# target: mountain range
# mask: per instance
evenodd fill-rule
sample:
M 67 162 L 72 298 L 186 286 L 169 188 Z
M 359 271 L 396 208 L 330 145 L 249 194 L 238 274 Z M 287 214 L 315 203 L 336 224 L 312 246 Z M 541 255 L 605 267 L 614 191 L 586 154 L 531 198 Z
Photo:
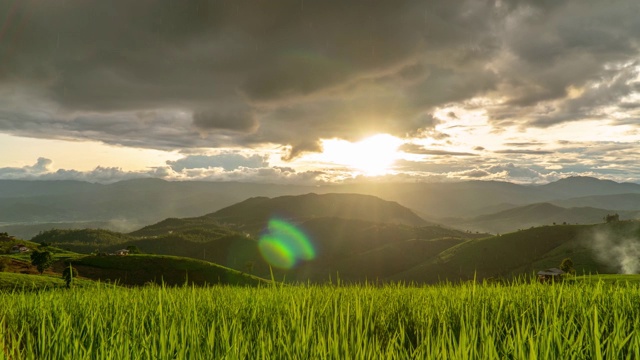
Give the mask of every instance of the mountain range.
M 354 193 L 371 195 L 395 202 L 412 210 L 427 223 L 445 225 L 471 231 L 506 232 L 528 227 L 562 222 L 588 224 L 602 218 L 601 214 L 617 212 L 624 218 L 634 218 L 640 209 L 640 184 L 615 182 L 586 177 L 571 177 L 543 185 L 524 185 L 495 181 L 444 182 L 438 183 L 377 183 L 312 186 L 263 184 L 228 182 L 172 182 L 156 179 L 137 179 L 108 184 L 99 184 L 75 181 L 38 181 L 0 180 L 0 229 L 24 238 L 30 238 L 39 232 L 53 228 L 102 228 L 127 232 L 170 218 L 192 217 L 213 212 L 251 198 L 274 197 L 288 195 L 340 193 Z M 541 209 L 550 204 L 565 210 L 555 208 L 548 214 L 542 211 L 539 216 L 527 206 L 542 204 L 533 208 Z M 523 213 L 534 214 L 527 218 Z M 260 201 L 254 198 L 254 204 Z
M 103 230 L 49 230 L 34 237 L 33 241 L 50 243 L 61 248 L 78 252 L 111 252 L 119 248 L 130 247 L 149 254 L 180 256 L 204 260 L 264 278 L 275 277 L 287 281 L 324 282 L 335 277 L 348 282 L 377 281 L 405 281 L 421 283 L 509 277 L 532 273 L 539 268 L 557 266 L 564 257 L 574 257 L 577 272 L 617 272 L 628 266 L 628 259 L 618 258 L 615 252 L 604 258 L 601 249 L 630 245 L 619 241 L 636 243 L 640 233 L 640 223 L 632 221 L 620 221 L 596 225 L 580 225 L 560 224 L 534 227 L 501 235 L 457 230 L 424 222 L 411 210 L 396 203 L 368 195 L 356 194 L 320 194 L 310 193 L 296 196 L 262 197 L 251 198 L 209 214 L 188 218 L 169 218 L 127 234 Z M 269 262 L 259 244 L 273 217 L 283 221 L 307 240 L 315 255 L 290 268 Z M 558 207 L 550 204 L 531 205 L 525 213 L 549 213 Z

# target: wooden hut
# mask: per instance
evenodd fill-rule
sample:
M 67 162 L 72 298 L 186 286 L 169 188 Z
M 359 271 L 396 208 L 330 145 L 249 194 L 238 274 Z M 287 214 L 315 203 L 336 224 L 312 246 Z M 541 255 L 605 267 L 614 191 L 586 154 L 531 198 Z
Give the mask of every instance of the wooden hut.
M 549 269 L 543 270 L 538 272 L 537 274 L 538 276 L 538 280 L 542 283 L 553 282 L 561 280 L 562 275 L 566 273 L 565 272 L 558 268 L 551 268 Z

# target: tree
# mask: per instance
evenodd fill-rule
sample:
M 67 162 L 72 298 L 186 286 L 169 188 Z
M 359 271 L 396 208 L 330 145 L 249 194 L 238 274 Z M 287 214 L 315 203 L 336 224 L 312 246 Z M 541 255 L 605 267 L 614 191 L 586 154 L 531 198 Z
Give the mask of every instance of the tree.
M 570 258 L 567 258 L 563 259 L 560 265 L 560 269 L 566 273 L 571 273 L 571 274 L 575 272 L 575 270 L 573 266 L 573 262 Z
M 78 276 L 78 273 L 76 269 L 72 267 L 70 263 L 69 262 L 68 267 L 67 266 L 64 270 L 62 276 L 66 284 L 67 288 L 70 288 L 72 283 L 73 279 Z
M 130 254 L 139 254 L 141 253 L 138 247 L 134 245 L 129 245 L 128 247 L 127 245 L 127 250 L 128 250 Z
M 615 213 L 616 214 L 607 214 L 604 219 L 606 223 L 617 222 L 619 221 L 619 214 Z
M 8 262 L 6 258 L 2 257 L 0 257 L 0 272 L 2 272 L 6 270 L 8 266 Z
M 35 250 L 31 255 L 31 264 L 37 267 L 37 270 L 42 274 L 46 269 L 50 267 L 53 261 L 52 254 L 48 251 L 39 251 Z

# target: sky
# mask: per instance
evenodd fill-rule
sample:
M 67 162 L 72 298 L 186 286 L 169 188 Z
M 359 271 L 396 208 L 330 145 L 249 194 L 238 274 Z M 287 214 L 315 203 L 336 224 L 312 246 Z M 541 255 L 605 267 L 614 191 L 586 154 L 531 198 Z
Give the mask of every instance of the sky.
M 572 176 L 591 176 L 618 181 L 640 182 L 640 20 L 640 4 L 637 0 L 603 1 L 537 1 L 267 0 L 138 0 L 0 0 L 0 179 L 72 179 L 106 183 L 138 177 L 155 177 L 170 180 L 240 181 L 303 184 L 338 182 L 495 180 L 537 184 Z

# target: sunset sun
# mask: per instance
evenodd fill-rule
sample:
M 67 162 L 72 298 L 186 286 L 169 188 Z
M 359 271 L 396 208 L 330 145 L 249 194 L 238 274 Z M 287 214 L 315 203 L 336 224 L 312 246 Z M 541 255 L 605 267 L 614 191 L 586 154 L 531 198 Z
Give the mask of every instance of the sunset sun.
M 372 176 L 383 175 L 389 172 L 390 168 L 398 157 L 397 149 L 401 145 L 402 141 L 397 138 L 387 134 L 378 134 L 354 143 L 345 140 L 337 139 L 324 140 L 322 157 L 326 161 L 348 166 L 358 172 L 368 176 Z

